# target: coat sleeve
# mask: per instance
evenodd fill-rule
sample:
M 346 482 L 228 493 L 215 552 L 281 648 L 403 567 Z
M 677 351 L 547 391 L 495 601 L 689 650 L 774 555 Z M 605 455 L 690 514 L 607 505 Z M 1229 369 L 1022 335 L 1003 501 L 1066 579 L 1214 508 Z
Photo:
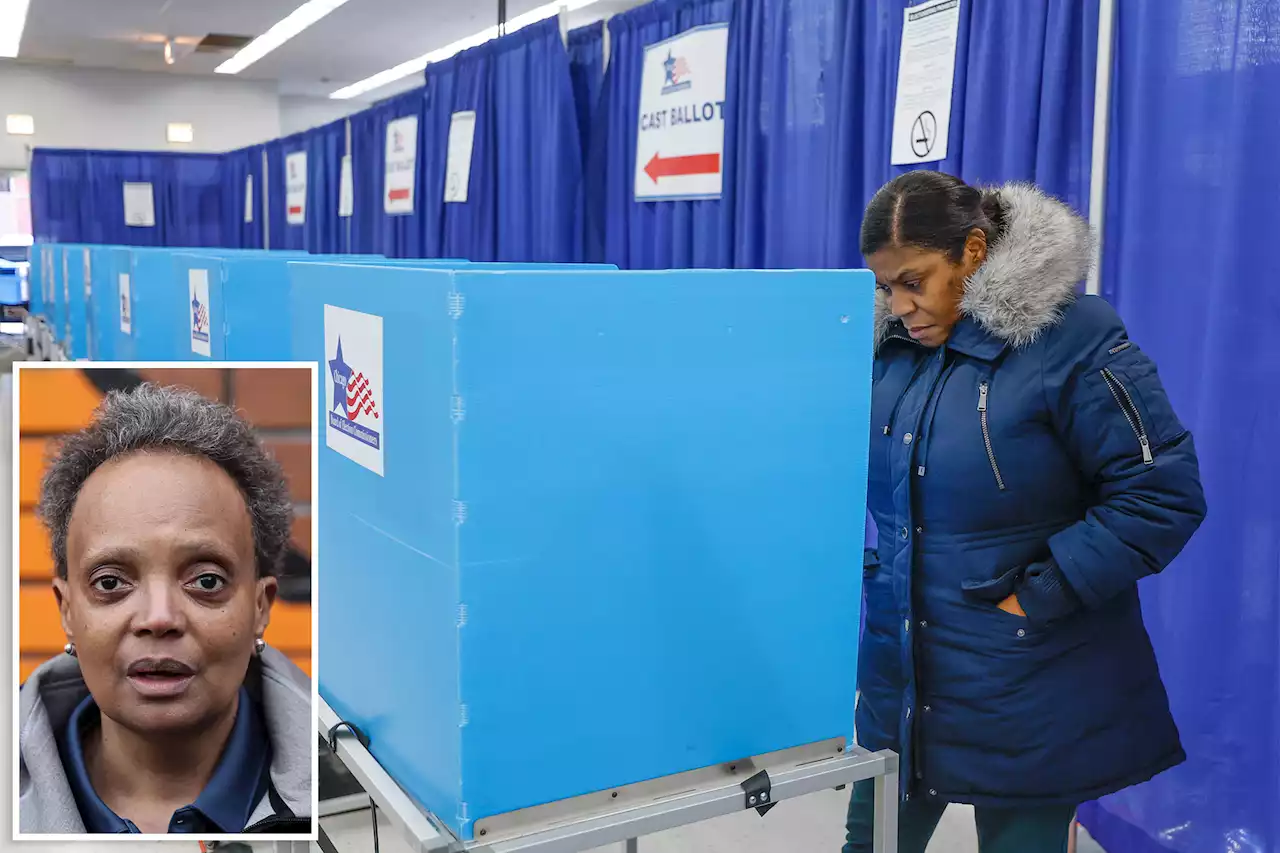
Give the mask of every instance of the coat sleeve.
M 1049 539 L 1052 559 L 1027 569 L 1018 596 L 1030 618 L 1055 618 L 1078 607 L 1097 608 L 1144 577 L 1164 570 L 1177 556 L 1203 521 L 1206 511 L 1193 438 L 1176 417 L 1153 362 L 1129 338 L 1118 316 L 1102 299 L 1087 296 L 1069 310 L 1061 325 L 1044 341 L 1043 382 L 1047 408 L 1055 428 L 1071 454 L 1094 498 L 1084 518 Z

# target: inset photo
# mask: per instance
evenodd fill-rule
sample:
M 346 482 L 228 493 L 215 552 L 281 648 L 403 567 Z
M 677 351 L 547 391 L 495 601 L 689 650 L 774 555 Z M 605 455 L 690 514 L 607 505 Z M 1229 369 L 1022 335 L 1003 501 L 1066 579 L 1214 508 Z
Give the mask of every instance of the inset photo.
M 313 839 L 317 815 L 314 646 L 315 366 L 307 364 L 158 364 L 35 362 L 15 365 L 14 539 L 17 839 L 82 838 L 85 834 L 186 835 L 202 841 Z

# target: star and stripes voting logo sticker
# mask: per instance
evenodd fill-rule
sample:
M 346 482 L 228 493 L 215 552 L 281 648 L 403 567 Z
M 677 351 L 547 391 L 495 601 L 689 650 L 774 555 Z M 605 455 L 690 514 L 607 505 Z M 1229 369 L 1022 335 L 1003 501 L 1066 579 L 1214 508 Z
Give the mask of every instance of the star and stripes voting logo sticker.
M 384 476 L 384 463 L 388 429 L 384 378 L 383 317 L 327 304 L 324 308 L 324 354 L 328 375 L 324 384 L 326 405 L 325 440 L 327 447 L 379 476 Z
M 342 340 L 339 336 L 334 358 L 329 361 L 334 405 L 329 414 L 330 425 L 347 435 L 372 448 L 379 449 L 381 436 L 378 428 L 381 417 L 369 377 L 348 363 L 344 357 Z
M 207 304 L 200 301 L 199 295 L 197 294 L 192 297 L 191 307 L 192 311 L 192 338 L 205 343 L 209 343 L 209 309 Z
M 684 55 L 676 57 L 670 49 L 667 58 L 663 64 L 665 78 L 662 93 L 664 95 L 685 90 L 692 86 L 691 69 Z

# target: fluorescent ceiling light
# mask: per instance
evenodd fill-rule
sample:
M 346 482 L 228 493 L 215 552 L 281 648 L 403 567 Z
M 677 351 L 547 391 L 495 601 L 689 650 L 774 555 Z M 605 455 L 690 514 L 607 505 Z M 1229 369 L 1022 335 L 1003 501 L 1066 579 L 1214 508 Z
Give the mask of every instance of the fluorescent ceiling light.
M 29 0 L 0 0 L 0 57 L 9 58 L 17 58 L 28 11 Z
M 349 1 L 347 0 L 308 0 L 262 35 L 255 39 L 215 69 L 216 73 L 229 74 L 238 74 Z
M 423 72 L 429 64 L 440 62 L 462 51 L 480 45 L 499 36 L 499 28 L 495 25 L 473 35 L 403 63 L 336 91 L 329 96 L 333 99 L 350 99 L 383 87 L 409 76 Z M 509 20 L 506 25 L 506 33 L 510 34 L 524 27 L 555 15 L 563 10 L 567 13 L 576 11 L 593 4 L 599 0 L 558 0 L 541 6 Z

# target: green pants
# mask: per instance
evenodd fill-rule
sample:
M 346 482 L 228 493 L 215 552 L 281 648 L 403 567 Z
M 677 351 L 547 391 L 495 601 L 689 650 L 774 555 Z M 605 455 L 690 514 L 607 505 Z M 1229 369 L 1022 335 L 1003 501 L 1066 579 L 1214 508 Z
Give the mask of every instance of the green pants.
M 976 807 L 975 814 L 980 853 L 1066 853 L 1070 828 L 1076 810 L 1074 806 L 1043 806 L 1038 807 L 989 808 Z M 914 798 L 900 805 L 898 847 L 899 853 L 924 853 L 947 805 Z M 874 780 L 865 780 L 854 785 L 847 817 L 847 840 L 842 853 L 871 853 L 873 837 Z

